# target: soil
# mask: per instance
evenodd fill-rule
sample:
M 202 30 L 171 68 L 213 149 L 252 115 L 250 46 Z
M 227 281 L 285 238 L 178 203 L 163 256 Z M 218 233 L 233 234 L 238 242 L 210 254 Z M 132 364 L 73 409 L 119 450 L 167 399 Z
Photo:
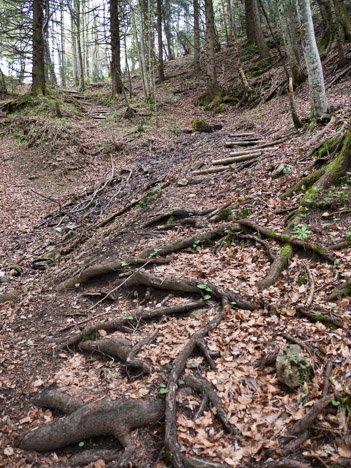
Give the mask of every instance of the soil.
M 115 440 L 103 438 L 51 452 L 27 452 L 17 448 L 24 431 L 59 418 L 55 412 L 34 407 L 30 399 L 41 390 L 55 388 L 89 402 L 106 396 L 113 399 L 155 397 L 166 387 L 172 363 L 192 335 L 214 317 L 218 304 L 210 298 L 206 313 L 167 317 L 133 325 L 127 338 L 136 344 L 158 328 L 157 340 L 143 348 L 136 356 L 154 366 L 150 376 L 131 370 L 112 357 L 79 351 L 78 347 L 60 348 L 73 334 L 102 314 L 98 321 L 131 316 L 135 311 L 156 308 L 167 298 L 166 306 L 201 298 L 200 294 L 170 293 L 142 286 L 118 287 L 119 271 L 59 293 L 56 285 L 90 265 L 120 260 L 137 255 L 146 247 L 157 249 L 178 239 L 198 235 L 215 227 L 205 215 L 196 217 L 198 227 L 178 225 L 165 230 L 143 224 L 156 215 L 180 207 L 191 213 L 215 209 L 231 203 L 240 219 L 246 214 L 259 225 L 283 233 L 287 214 L 302 201 L 303 193 L 283 201 L 278 196 L 311 171 L 313 147 L 303 153 L 302 148 L 312 137 L 304 129 L 294 131 L 285 94 L 249 107 L 225 107 L 225 113 L 206 111 L 195 103 L 206 90 L 203 78 L 193 78 L 191 56 L 166 63 L 166 81 L 157 87 L 157 108 L 142 103 L 140 79 L 135 75 L 130 105 L 137 111 L 131 119 L 124 118 L 126 107 L 122 99 L 108 106 L 109 86 L 93 87 L 87 92 L 89 115 L 63 106 L 65 119 L 57 122 L 53 115 L 31 117 L 30 139 L 14 135 L 30 118 L 21 111 L 2 124 L 0 146 L 0 272 L 0 295 L 17 290 L 17 299 L 0 304 L 1 318 L 0 394 L 1 410 L 0 466 L 54 467 L 69 462 L 69 456 L 90 447 L 116 448 Z M 200 396 L 182 387 L 177 397 L 178 437 L 182 452 L 239 467 L 262 467 L 267 460 L 281 457 L 280 444 L 288 429 L 305 415 L 322 396 L 327 360 L 335 362 L 329 386 L 347 399 L 337 412 L 325 414 L 312 424 L 308 440 L 291 456 L 314 467 L 351 460 L 348 419 L 350 384 L 350 297 L 330 303 L 327 297 L 351 272 L 351 249 L 336 251 L 334 265 L 296 249 L 288 268 L 271 288 L 261 292 L 256 285 L 267 275 L 270 264 L 263 246 L 252 241 L 233 238 L 219 250 L 214 242 L 198 244 L 174 254 L 171 264 L 144 266 L 150 273 L 161 278 L 196 279 L 200 283 L 213 282 L 221 289 L 229 289 L 258 305 L 254 312 L 234 308 L 205 340 L 210 351 L 218 352 L 215 371 L 209 367 L 200 351 L 188 360 L 185 373 L 206 377 L 215 387 L 231 424 L 241 433 L 240 438 L 225 432 L 210 406 L 195 422 L 192 418 L 201 402 Z M 328 247 L 347 238 L 351 225 L 350 184 L 345 177 L 344 185 L 322 195 L 332 200 L 330 209 L 317 209 L 304 219 L 309 241 Z M 274 367 L 256 368 L 252 364 L 269 353 L 276 353 L 287 344 L 286 333 L 303 341 L 313 350 L 305 356 L 313 363 L 314 377 L 296 390 L 290 390 L 278 381 Z M 225 146 L 233 133 L 250 131 L 269 142 L 288 135 L 288 139 L 268 149 L 253 165 L 216 174 L 193 176 L 193 165 L 201 162 L 203 170 L 212 167 L 212 161 L 229 155 L 233 150 Z M 167 467 L 163 420 L 158 424 L 137 429 L 131 434 L 138 448 L 131 460 L 131 467 Z M 343 133 L 350 123 L 350 81 L 344 77 L 330 89 L 328 98 L 334 107 L 337 121 L 323 138 L 331 138 Z M 315 287 L 311 311 L 322 307 L 343 320 L 343 328 L 332 329 L 320 321 L 312 322 L 296 310 L 305 303 L 311 287 L 305 269 L 310 269 Z M 231 50 L 222 50 L 217 56 L 220 85 L 228 90 L 236 81 Z M 301 118 L 307 118 L 309 109 L 307 82 L 295 91 L 296 106 Z M 204 118 L 221 128 L 211 133 L 188 133 L 195 118 Z M 291 164 L 294 170 L 288 175 L 274 180 L 268 173 L 279 163 Z M 136 205 L 101 228 L 96 225 L 141 197 Z M 101 301 L 85 293 L 113 291 L 114 301 Z M 105 119 L 97 120 L 92 116 L 101 104 L 111 110 Z M 282 76 L 282 69 L 274 62 L 272 88 Z M 37 264 L 53 249 L 59 253 L 55 261 Z M 332 62 L 326 68 L 326 83 L 334 78 Z M 273 253 L 278 254 L 282 245 L 269 239 Z M 121 336 L 121 330 L 111 334 Z

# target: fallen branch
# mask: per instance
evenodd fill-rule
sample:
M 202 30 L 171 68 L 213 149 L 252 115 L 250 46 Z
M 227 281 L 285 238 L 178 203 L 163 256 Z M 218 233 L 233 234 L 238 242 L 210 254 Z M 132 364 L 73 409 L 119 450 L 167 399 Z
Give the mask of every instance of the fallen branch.
M 226 142 L 225 145 L 226 147 L 243 146 L 253 146 L 259 144 L 263 144 L 265 140 L 249 140 L 251 141 L 244 140 L 240 140 L 238 141 Z
M 233 168 L 230 167 L 232 166 L 217 166 L 219 167 L 214 167 L 207 169 L 200 170 L 194 171 L 191 173 L 194 175 L 199 175 L 217 173 L 226 171 Z
M 180 208 L 176 208 L 166 213 L 161 213 L 145 223 L 143 225 L 144 228 L 148 227 L 152 225 L 160 222 L 166 219 L 167 220 L 175 218 L 179 218 L 181 219 L 188 218 L 194 216 L 202 216 L 209 213 L 210 210 L 206 210 L 205 212 L 199 212 L 191 210 L 188 210 Z
M 178 314 L 188 312 L 206 306 L 206 301 L 198 301 L 174 306 L 157 308 L 151 310 L 133 313 L 129 315 L 129 311 L 125 317 L 119 319 L 96 323 L 87 327 L 72 337 L 61 346 L 64 347 L 68 347 L 80 341 L 86 336 L 88 336 L 99 330 L 119 330 L 123 329 L 128 325 L 132 325 L 144 320 L 149 320 L 157 317 L 166 316 L 174 314 Z M 82 323 L 82 322 L 76 325 L 76 326 Z M 83 321 L 88 321 L 89 319 Z M 94 317 L 95 320 L 97 317 Z
M 310 285 L 310 291 L 307 298 L 306 299 L 305 305 L 306 307 L 310 307 L 313 301 L 314 293 L 315 289 L 315 285 L 312 273 L 307 263 L 305 262 L 304 261 L 304 266 L 306 270 Z
M 256 236 L 248 234 L 246 235 L 237 234 L 236 232 L 235 237 L 236 237 L 240 239 L 249 239 L 262 245 L 263 245 L 267 252 L 270 259 L 273 261 L 277 258 L 276 257 L 272 251 L 268 243 Z
M 53 450 L 73 444 L 92 437 L 110 435 L 116 438 L 124 448 L 124 452 L 117 466 L 125 466 L 136 449 L 130 436 L 130 431 L 135 428 L 155 423 L 163 416 L 165 405 L 163 400 L 159 399 L 142 400 L 138 399 L 123 399 L 115 401 L 108 398 L 104 398 L 95 402 L 89 403 L 77 409 L 65 418 L 47 425 L 42 426 L 28 432 L 22 439 L 19 445 L 22 450 L 37 451 L 46 451 Z M 49 399 L 44 394 L 41 398 L 46 398 L 46 405 L 50 408 L 56 408 L 57 393 L 52 407 Z M 40 395 L 37 399 L 40 401 Z
M 302 147 L 302 150 L 305 150 L 315 143 L 330 129 L 335 122 L 337 117 L 333 116 L 327 125 L 321 130 L 309 141 Z
M 226 165 L 231 164 L 237 162 L 244 161 L 257 158 L 258 156 L 262 155 L 262 151 L 258 151 L 256 152 L 252 152 L 252 153 L 239 156 L 232 157 L 218 160 L 213 160 L 212 163 L 214 165 L 218 165 L 222 164 Z

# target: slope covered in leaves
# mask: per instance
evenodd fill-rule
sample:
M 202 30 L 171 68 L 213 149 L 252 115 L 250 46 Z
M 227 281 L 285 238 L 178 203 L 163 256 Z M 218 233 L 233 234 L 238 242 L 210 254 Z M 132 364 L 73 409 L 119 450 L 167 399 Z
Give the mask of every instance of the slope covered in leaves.
M 283 201 L 278 196 L 311 170 L 313 147 L 304 146 L 312 137 L 305 130 L 293 131 L 287 99 L 282 95 L 248 109 L 227 107 L 221 115 L 194 105 L 205 88 L 204 82 L 191 76 L 190 58 L 167 65 L 168 81 L 158 87 L 159 112 L 140 106 L 137 96 L 130 101 L 137 111 L 130 121 L 123 118 L 126 108 L 119 101 L 108 118 L 97 125 L 88 117 L 66 123 L 80 133 L 80 141 L 69 150 L 70 157 L 89 161 L 78 177 L 63 181 L 70 197 L 50 192 L 50 172 L 28 182 L 23 178 L 28 175 L 18 164 L 11 138 L 2 141 L 1 176 L 10 186 L 4 193 L 2 215 L 9 230 L 2 233 L 1 269 L 4 280 L 0 294 L 16 293 L 16 299 L 1 304 L 1 368 L 0 372 L 2 437 L 0 443 L 2 466 L 58 466 L 88 448 L 116 448 L 115 439 L 83 440 L 72 447 L 42 454 L 20 450 L 17 445 L 25 430 L 57 420 L 57 413 L 33 406 L 30 399 L 45 389 L 57 389 L 88 402 L 104 397 L 141 399 L 157 396 L 167 398 L 173 363 L 196 332 L 216 318 L 220 304 L 208 283 L 254 303 L 253 310 L 240 309 L 233 303 L 226 306 L 224 319 L 203 339 L 216 365 L 212 368 L 202 352 L 193 352 L 177 385 L 177 435 L 181 450 L 187 457 L 198 456 L 232 467 L 260 466 L 285 456 L 305 466 L 320 467 L 333 462 L 345 467 L 351 458 L 349 434 L 350 354 L 349 330 L 351 310 L 348 296 L 332 303 L 329 296 L 350 272 L 351 250 L 335 251 L 332 263 L 298 248 L 287 269 L 273 286 L 263 291 L 257 287 L 270 268 L 270 258 L 260 240 L 266 241 L 277 256 L 282 245 L 275 240 L 262 238 L 242 225 L 238 236 L 234 229 L 202 242 L 201 235 L 244 218 L 278 233 L 284 233 L 287 215 L 301 202 L 302 194 Z M 351 224 L 349 206 L 350 185 L 346 179 L 344 185 L 324 195 L 334 200 L 330 209 L 317 210 L 304 220 L 296 236 L 328 248 L 347 237 Z M 118 319 L 125 321 L 128 329 L 105 330 L 102 324 L 88 339 L 124 338 L 136 345 L 157 330 L 157 338 L 141 347 L 136 357 L 153 367 L 150 374 L 131 369 L 115 357 L 64 345 L 88 325 Z M 245 167 L 238 166 L 218 174 L 193 175 L 194 170 L 212 168 L 212 162 L 227 155 L 233 150 L 225 147 L 232 134 L 250 131 L 268 143 L 285 137 Z M 314 377 L 293 391 L 278 381 L 273 361 L 280 349 L 296 340 L 313 366 Z M 139 428 L 131 434 L 137 448 L 130 463 L 135 467 L 164 467 L 170 463 L 164 444 L 164 419 L 155 424 Z M 218 418 L 218 409 L 208 404 L 195 420 L 202 396 L 184 383 L 189 374 L 212 382 L 233 431 L 229 433 Z M 337 121 L 323 138 L 341 135 L 349 125 L 349 81 L 331 87 L 329 99 L 335 106 Z M 336 392 L 327 412 L 318 414 L 307 430 L 294 434 L 292 441 L 305 434 L 300 446 L 285 452 L 289 433 L 322 398 L 327 385 L 329 393 Z M 141 284 L 124 284 L 139 269 L 164 284 L 168 279 L 195 280 L 199 292 L 166 290 Z M 92 266 L 121 261 L 120 269 L 58 292 L 57 285 Z M 135 321 L 135 314 L 203 300 L 194 312 Z M 187 248 L 173 252 L 167 264 L 153 264 L 163 246 L 188 238 L 194 239 Z M 222 85 L 228 88 L 235 76 L 231 76 L 231 56 L 223 52 L 218 56 Z M 220 129 L 208 134 L 187 134 L 193 120 L 201 116 Z M 308 113 L 307 84 L 296 90 L 297 109 L 305 117 Z M 212 222 L 213 211 L 224 206 L 233 206 L 232 220 Z M 292 165 L 292 173 L 273 180 L 269 172 L 279 163 Z M 90 99 L 106 104 L 107 88 L 91 91 Z M 177 217 L 168 214 L 179 207 L 188 213 L 188 223 L 176 223 Z M 341 327 L 322 322 L 318 307 L 322 307 Z M 152 250 L 137 267 L 130 260 L 148 248 Z M 314 321 L 300 313 L 306 301 Z M 159 213 L 168 213 L 164 220 L 147 225 Z M 274 70 L 272 87 L 282 71 Z M 30 188 L 56 201 L 34 195 Z M 100 459 L 89 466 L 106 466 Z M 23 155 L 34 149 L 21 148 Z M 21 230 L 17 216 L 24 220 Z M 20 276 L 12 271 L 17 264 Z M 141 84 L 135 79 L 135 92 Z M 90 124 L 91 132 L 82 132 Z M 256 240 L 245 236 L 255 234 Z M 11 214 L 16 203 L 16 215 Z

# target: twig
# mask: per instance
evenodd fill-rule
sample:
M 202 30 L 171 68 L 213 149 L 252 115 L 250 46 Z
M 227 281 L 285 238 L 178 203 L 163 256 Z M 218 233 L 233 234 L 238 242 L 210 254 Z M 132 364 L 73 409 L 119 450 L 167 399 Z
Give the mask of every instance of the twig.
M 323 388 L 323 397 L 325 397 L 328 393 L 329 390 L 331 373 L 333 368 L 334 363 L 332 359 L 329 359 L 327 362 L 325 369 L 325 374 Z
M 59 205 L 60 211 L 62 210 L 61 206 L 61 202 L 49 196 L 44 195 L 38 192 L 33 189 L 31 189 L 32 192 L 45 199 L 47 199 Z

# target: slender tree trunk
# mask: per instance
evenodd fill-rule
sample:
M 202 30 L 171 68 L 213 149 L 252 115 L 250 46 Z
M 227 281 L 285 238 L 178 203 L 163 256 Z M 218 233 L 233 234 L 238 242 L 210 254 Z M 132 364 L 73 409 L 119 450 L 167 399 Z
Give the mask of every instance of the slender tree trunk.
M 200 57 L 200 35 L 199 12 L 199 0 L 193 0 L 194 16 L 194 74 L 198 76 L 201 72 Z
M 34 95 L 40 92 L 45 95 L 45 69 L 44 48 L 43 25 L 44 20 L 43 9 L 44 5 L 42 0 L 33 0 L 33 57 L 32 80 L 32 85 L 31 90 Z
M 319 117 L 328 111 L 328 105 L 325 90 L 323 71 L 321 61 L 319 55 L 314 32 L 311 9 L 309 0 L 297 0 L 301 34 L 301 38 L 305 60 L 308 72 L 309 90 L 312 116 Z
M 72 4 L 70 7 L 70 21 L 71 31 L 72 53 L 72 60 L 73 78 L 74 86 L 78 87 L 79 85 L 79 73 L 77 55 L 77 44 L 76 35 L 77 37 L 74 16 L 74 9 Z
M 238 45 L 237 39 L 234 27 L 232 14 L 231 9 L 231 0 L 227 0 L 227 12 L 229 24 L 229 29 L 231 37 L 231 42 L 233 46 L 235 59 L 238 69 L 241 82 L 248 95 L 251 93 L 251 89 L 247 79 L 243 68 L 241 63 Z
M 268 58 L 270 54 L 263 34 L 257 0 L 249 0 L 251 4 L 251 8 L 250 10 L 252 15 L 251 20 L 254 26 L 255 41 L 258 47 L 259 53 L 262 59 Z
M 231 41 L 230 36 L 230 32 L 228 29 L 226 17 L 226 11 L 225 4 L 223 0 L 221 0 L 221 9 L 222 13 L 223 21 L 225 32 L 226 42 L 227 46 L 230 45 Z M 229 17 L 228 18 L 229 20 Z
M 49 1 L 47 0 L 45 2 L 45 18 L 43 27 L 44 45 L 45 69 L 46 73 L 46 77 L 50 82 L 52 86 L 57 86 L 57 81 L 53 62 L 51 56 L 49 40 L 49 24 L 50 16 Z
M 345 40 L 351 40 L 351 19 L 345 4 L 343 0 L 335 0 L 335 9 L 338 22 L 341 27 L 342 31 L 342 39 Z
M 162 0 L 157 0 L 157 23 L 158 45 L 158 61 L 159 83 L 163 82 L 165 79 L 164 71 L 163 50 L 162 29 Z
M 330 23 L 332 34 L 335 38 L 337 46 L 338 55 L 339 63 L 341 67 L 344 66 L 346 61 L 345 58 L 344 52 L 341 39 L 337 22 L 336 12 L 335 7 L 334 0 L 329 0 L 329 3 L 331 15 L 331 25 Z
M 168 54 L 168 59 L 170 60 L 174 60 L 174 53 L 172 43 L 172 37 L 170 23 L 169 19 L 170 13 L 170 9 L 169 0 L 165 0 L 164 7 L 165 12 L 164 17 L 164 29 L 166 37 L 167 50 Z
M 207 76 L 207 90 L 209 98 L 213 101 L 218 94 L 219 88 L 217 80 L 215 58 L 215 48 L 216 40 L 215 36 L 214 17 L 214 13 L 212 0 L 205 0 L 206 26 L 206 42 Z
M 300 60 L 297 41 L 295 20 L 296 10 L 294 0 L 278 0 L 278 10 L 280 21 L 283 40 L 285 46 L 288 62 L 290 66 L 294 84 L 297 86 L 305 80 L 305 75 Z
M 246 31 L 247 39 L 248 43 L 252 44 L 256 44 L 256 39 L 255 26 L 253 20 L 252 22 L 253 14 L 253 8 L 252 10 L 253 5 L 251 0 L 245 0 L 245 15 Z
M 65 58 L 66 54 L 65 53 L 65 35 L 64 22 L 64 18 L 63 1 L 61 0 L 60 3 L 60 49 L 59 54 L 61 59 L 60 62 L 60 67 L 61 83 L 64 88 L 66 85 L 66 75 Z
M 120 32 L 119 7 L 119 0 L 110 0 L 110 22 L 111 44 L 111 73 L 112 95 L 113 99 L 117 95 L 122 93 L 123 89 L 123 84 L 121 78 L 121 66 L 120 62 L 121 58 L 120 43 Z

